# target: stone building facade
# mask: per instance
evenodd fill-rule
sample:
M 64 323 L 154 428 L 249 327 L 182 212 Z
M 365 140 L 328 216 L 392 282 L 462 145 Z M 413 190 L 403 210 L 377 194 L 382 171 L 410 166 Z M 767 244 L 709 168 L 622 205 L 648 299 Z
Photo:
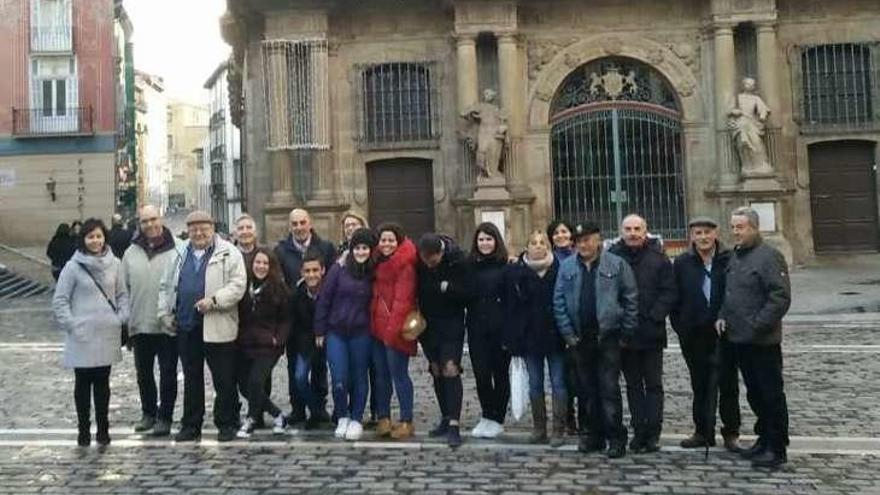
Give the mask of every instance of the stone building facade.
M 828 2 L 821 0 L 518 0 L 309 1 L 231 0 L 222 25 L 240 76 L 243 139 L 248 157 L 248 208 L 263 221 L 267 240 L 280 239 L 286 228 L 286 214 L 294 205 L 308 207 L 320 232 L 338 237 L 341 213 L 351 209 L 365 213 L 372 221 L 399 220 L 414 234 L 433 229 L 453 234 L 466 244 L 476 222 L 487 220 L 501 224 L 508 239 L 519 248 L 530 230 L 543 227 L 551 218 L 597 219 L 610 236 L 624 213 L 639 212 L 674 246 L 683 247 L 687 217 L 703 213 L 723 219 L 737 206 L 752 204 L 761 212 L 766 237 L 798 261 L 820 252 L 878 249 L 877 145 L 880 135 L 880 4 L 870 0 Z M 477 175 L 462 118 L 487 89 L 495 90 L 505 119 L 503 174 L 489 181 Z M 756 132 L 770 169 L 744 168 L 740 135 L 731 131 L 740 83 L 745 76 L 757 80 L 757 93 L 771 113 Z

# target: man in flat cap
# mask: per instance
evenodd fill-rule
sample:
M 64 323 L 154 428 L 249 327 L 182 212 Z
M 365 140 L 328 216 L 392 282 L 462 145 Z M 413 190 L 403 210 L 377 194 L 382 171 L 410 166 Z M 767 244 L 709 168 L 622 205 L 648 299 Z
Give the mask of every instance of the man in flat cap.
M 677 303 L 670 316 L 673 328 L 679 337 L 681 351 L 689 371 L 693 395 L 692 410 L 694 433 L 680 443 L 683 448 L 701 448 L 715 445 L 716 410 L 719 410 L 722 423 L 721 432 L 726 450 L 737 452 L 741 450 L 738 441 L 741 420 L 738 401 L 739 397 L 738 380 L 734 348 L 725 335 L 718 336 L 713 326 L 724 299 L 726 269 L 732 253 L 718 241 L 718 223 L 712 218 L 702 216 L 693 218 L 689 223 L 690 249 L 676 258 L 673 266 L 678 294 Z
M 179 442 L 200 440 L 204 414 L 204 362 L 208 363 L 215 391 L 213 413 L 219 441 L 229 441 L 235 438 L 239 424 L 235 366 L 236 353 L 234 343 L 238 334 L 238 316 L 237 305 L 246 290 L 247 276 L 242 254 L 235 246 L 216 235 L 212 216 L 205 211 L 194 211 L 186 217 L 188 241 L 177 248 L 177 256 L 167 267 L 160 283 L 159 318 L 163 326 L 177 333 L 180 358 L 184 372 L 184 408 L 180 430 L 174 439 Z

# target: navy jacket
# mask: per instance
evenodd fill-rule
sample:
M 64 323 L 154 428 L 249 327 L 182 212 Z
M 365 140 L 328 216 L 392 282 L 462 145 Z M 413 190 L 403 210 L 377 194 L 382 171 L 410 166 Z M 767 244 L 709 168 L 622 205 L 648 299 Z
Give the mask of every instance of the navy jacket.
M 693 247 L 689 250 L 675 258 L 673 266 L 678 294 L 677 304 L 670 314 L 670 318 L 673 328 L 681 338 L 686 338 L 697 332 L 715 332 L 714 325 L 724 299 L 726 271 L 732 251 L 723 247 L 720 243 L 716 244 L 710 275 L 711 285 L 711 297 L 707 303 L 702 289 L 705 276 L 703 260 Z
M 671 262 L 663 252 L 659 240 L 655 238 L 649 238 L 647 244 L 644 248 L 633 250 L 627 247 L 622 240 L 612 246 L 609 251 L 623 258 L 630 266 L 637 280 L 639 309 L 639 326 L 628 345 L 635 349 L 649 349 L 663 347 L 667 345 L 666 318 L 676 303 L 677 291 Z
M 304 281 L 300 280 L 293 294 L 292 301 L 292 318 L 291 333 L 288 342 L 288 352 L 296 354 L 310 355 L 315 349 L 315 338 L 314 323 L 316 308 L 316 299 L 313 299 L 308 293 L 308 289 Z
M 278 242 L 275 249 L 275 253 L 281 264 L 286 282 L 291 290 L 295 289 L 297 283 L 301 277 L 301 270 L 304 254 L 294 244 L 290 233 L 286 238 Z M 312 234 L 309 249 L 314 249 L 321 253 L 324 267 L 328 273 L 337 257 L 335 248 L 331 242 L 321 239 L 313 230 Z M 248 270 L 252 269 L 248 266 Z
M 466 326 L 469 335 L 486 335 L 494 339 L 501 339 L 503 329 L 506 292 L 505 284 L 509 267 L 507 260 L 499 261 L 487 259 L 468 262 L 469 276 L 472 288 L 471 297 L 467 307 L 466 320 Z
M 417 264 L 418 300 L 420 311 L 431 326 L 434 319 L 456 319 L 463 323 L 465 306 L 469 301 L 471 292 L 466 261 L 464 254 L 451 238 L 443 237 L 444 251 L 443 257 L 439 265 L 433 268 L 428 268 L 420 259 Z M 441 285 L 445 280 L 448 284 L 447 290 L 441 293 Z
M 507 290 L 504 332 L 504 343 L 510 353 L 515 356 L 544 356 L 564 351 L 564 343 L 558 330 L 553 310 L 553 294 L 560 264 L 559 260 L 554 256 L 554 261 L 542 278 L 526 264 L 522 254 L 516 264 L 512 265 L 508 271 L 508 278 L 505 284 Z
M 370 304 L 372 296 L 372 280 L 366 276 L 359 278 L 354 277 L 342 264 L 333 262 L 316 301 L 314 328 L 315 334 L 320 336 L 330 332 L 346 335 L 352 335 L 370 332 Z

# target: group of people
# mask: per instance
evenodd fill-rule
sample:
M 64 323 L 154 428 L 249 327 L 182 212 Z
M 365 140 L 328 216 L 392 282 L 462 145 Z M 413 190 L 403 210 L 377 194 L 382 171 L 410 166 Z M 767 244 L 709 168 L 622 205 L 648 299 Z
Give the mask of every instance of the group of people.
M 53 277 L 57 281 L 61 271 L 77 250 L 82 224 L 81 220 L 75 220 L 69 224 L 65 223 L 59 224 L 46 249 L 46 255 L 49 260 Z M 112 224 L 106 241 L 117 258 L 121 258 L 123 254 L 130 244 L 133 233 L 131 229 L 127 229 L 123 224 L 123 219 L 121 215 L 115 213 L 112 217 Z
M 120 347 L 126 327 L 134 355 L 143 416 L 134 430 L 158 436 L 171 435 L 178 359 L 184 371 L 183 414 L 175 441 L 196 441 L 202 436 L 206 362 L 215 392 L 213 412 L 219 442 L 248 437 L 269 418 L 276 434 L 295 423 L 315 428 L 335 423 L 335 437 L 356 441 L 363 436 L 368 403 L 377 438 L 407 439 L 414 435 L 412 382 L 408 364 L 420 345 L 428 364 L 441 420 L 427 435 L 445 438 L 451 448 L 461 446 L 462 360 L 466 341 L 482 415 L 469 436 L 490 439 L 503 433 L 510 394 L 510 358 L 525 358 L 533 424 L 532 442 L 560 445 L 575 416 L 581 452 L 604 452 L 610 457 L 658 451 L 663 419 L 663 360 L 667 316 L 678 335 L 692 384 L 694 433 L 680 444 L 687 449 L 714 446 L 716 410 L 720 409 L 724 447 L 751 459 L 755 466 L 775 467 L 787 460 L 788 420 L 782 377 L 781 320 L 791 303 L 787 266 L 779 252 L 761 240 L 758 214 L 748 207 L 735 210 L 730 219 L 735 248 L 727 250 L 718 239 L 718 222 L 708 217 L 694 218 L 689 225 L 691 248 L 671 262 L 643 218 L 633 213 L 622 220 L 619 239 L 604 242 L 597 224 L 557 222 L 530 233 L 523 253 L 509 253 L 500 230 L 492 222 L 477 225 L 467 253 L 448 236 L 428 232 L 413 242 L 398 224 L 387 223 L 370 230 L 365 219 L 351 212 L 342 219 L 343 242 L 337 247 L 314 232 L 308 211 L 296 209 L 289 214 L 289 234 L 272 249 L 259 245 L 255 220 L 245 213 L 235 223 L 234 244 L 217 235 L 211 215 L 197 210 L 186 217 L 188 240 L 176 239 L 164 225 L 157 207 L 143 206 L 139 213 L 139 230 L 119 261 L 107 246 L 108 233 L 101 220 L 89 219 L 81 227 L 77 251 L 61 272 L 52 305 L 65 335 L 64 365 L 74 368 L 80 446 L 90 444 L 90 401 L 94 398 L 98 444 L 110 443 L 107 415 L 110 367 L 121 359 Z M 739 445 L 738 371 L 744 376 L 748 402 L 757 416 L 755 444 L 746 449 Z M 272 370 L 286 353 L 291 412 L 285 415 L 270 397 Z M 624 375 L 633 436 L 624 427 L 619 376 Z M 399 418 L 391 423 L 391 396 L 397 395 Z M 408 325 L 413 318 L 424 320 L 424 331 L 413 331 Z M 545 403 L 545 368 L 549 375 L 551 408 Z M 247 400 L 247 414 L 242 420 L 240 396 Z M 333 416 L 327 414 L 327 394 L 333 398 Z M 158 393 L 153 369 L 159 361 Z

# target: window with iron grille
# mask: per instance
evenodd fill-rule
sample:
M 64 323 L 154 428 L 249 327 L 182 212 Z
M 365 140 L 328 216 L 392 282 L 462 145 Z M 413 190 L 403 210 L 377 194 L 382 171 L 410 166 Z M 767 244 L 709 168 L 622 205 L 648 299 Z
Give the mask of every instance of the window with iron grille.
M 239 159 L 235 159 L 233 162 L 233 199 L 239 200 L 244 197 L 243 190 L 243 170 L 242 161 Z
M 841 43 L 837 44 L 816 45 L 803 48 L 800 59 L 801 71 L 803 126 L 807 128 L 860 128 L 877 125 L 880 121 L 875 101 L 880 94 L 878 85 L 877 58 L 880 53 L 877 43 Z
M 328 45 L 325 39 L 310 40 L 272 40 L 262 42 L 262 55 L 266 112 L 267 146 L 268 150 L 329 150 L 328 73 Z
M 440 135 L 438 89 L 435 64 L 428 62 L 395 62 L 357 67 L 359 79 L 356 98 L 359 103 L 358 138 L 361 148 L 392 148 L 430 146 L 435 145 Z

